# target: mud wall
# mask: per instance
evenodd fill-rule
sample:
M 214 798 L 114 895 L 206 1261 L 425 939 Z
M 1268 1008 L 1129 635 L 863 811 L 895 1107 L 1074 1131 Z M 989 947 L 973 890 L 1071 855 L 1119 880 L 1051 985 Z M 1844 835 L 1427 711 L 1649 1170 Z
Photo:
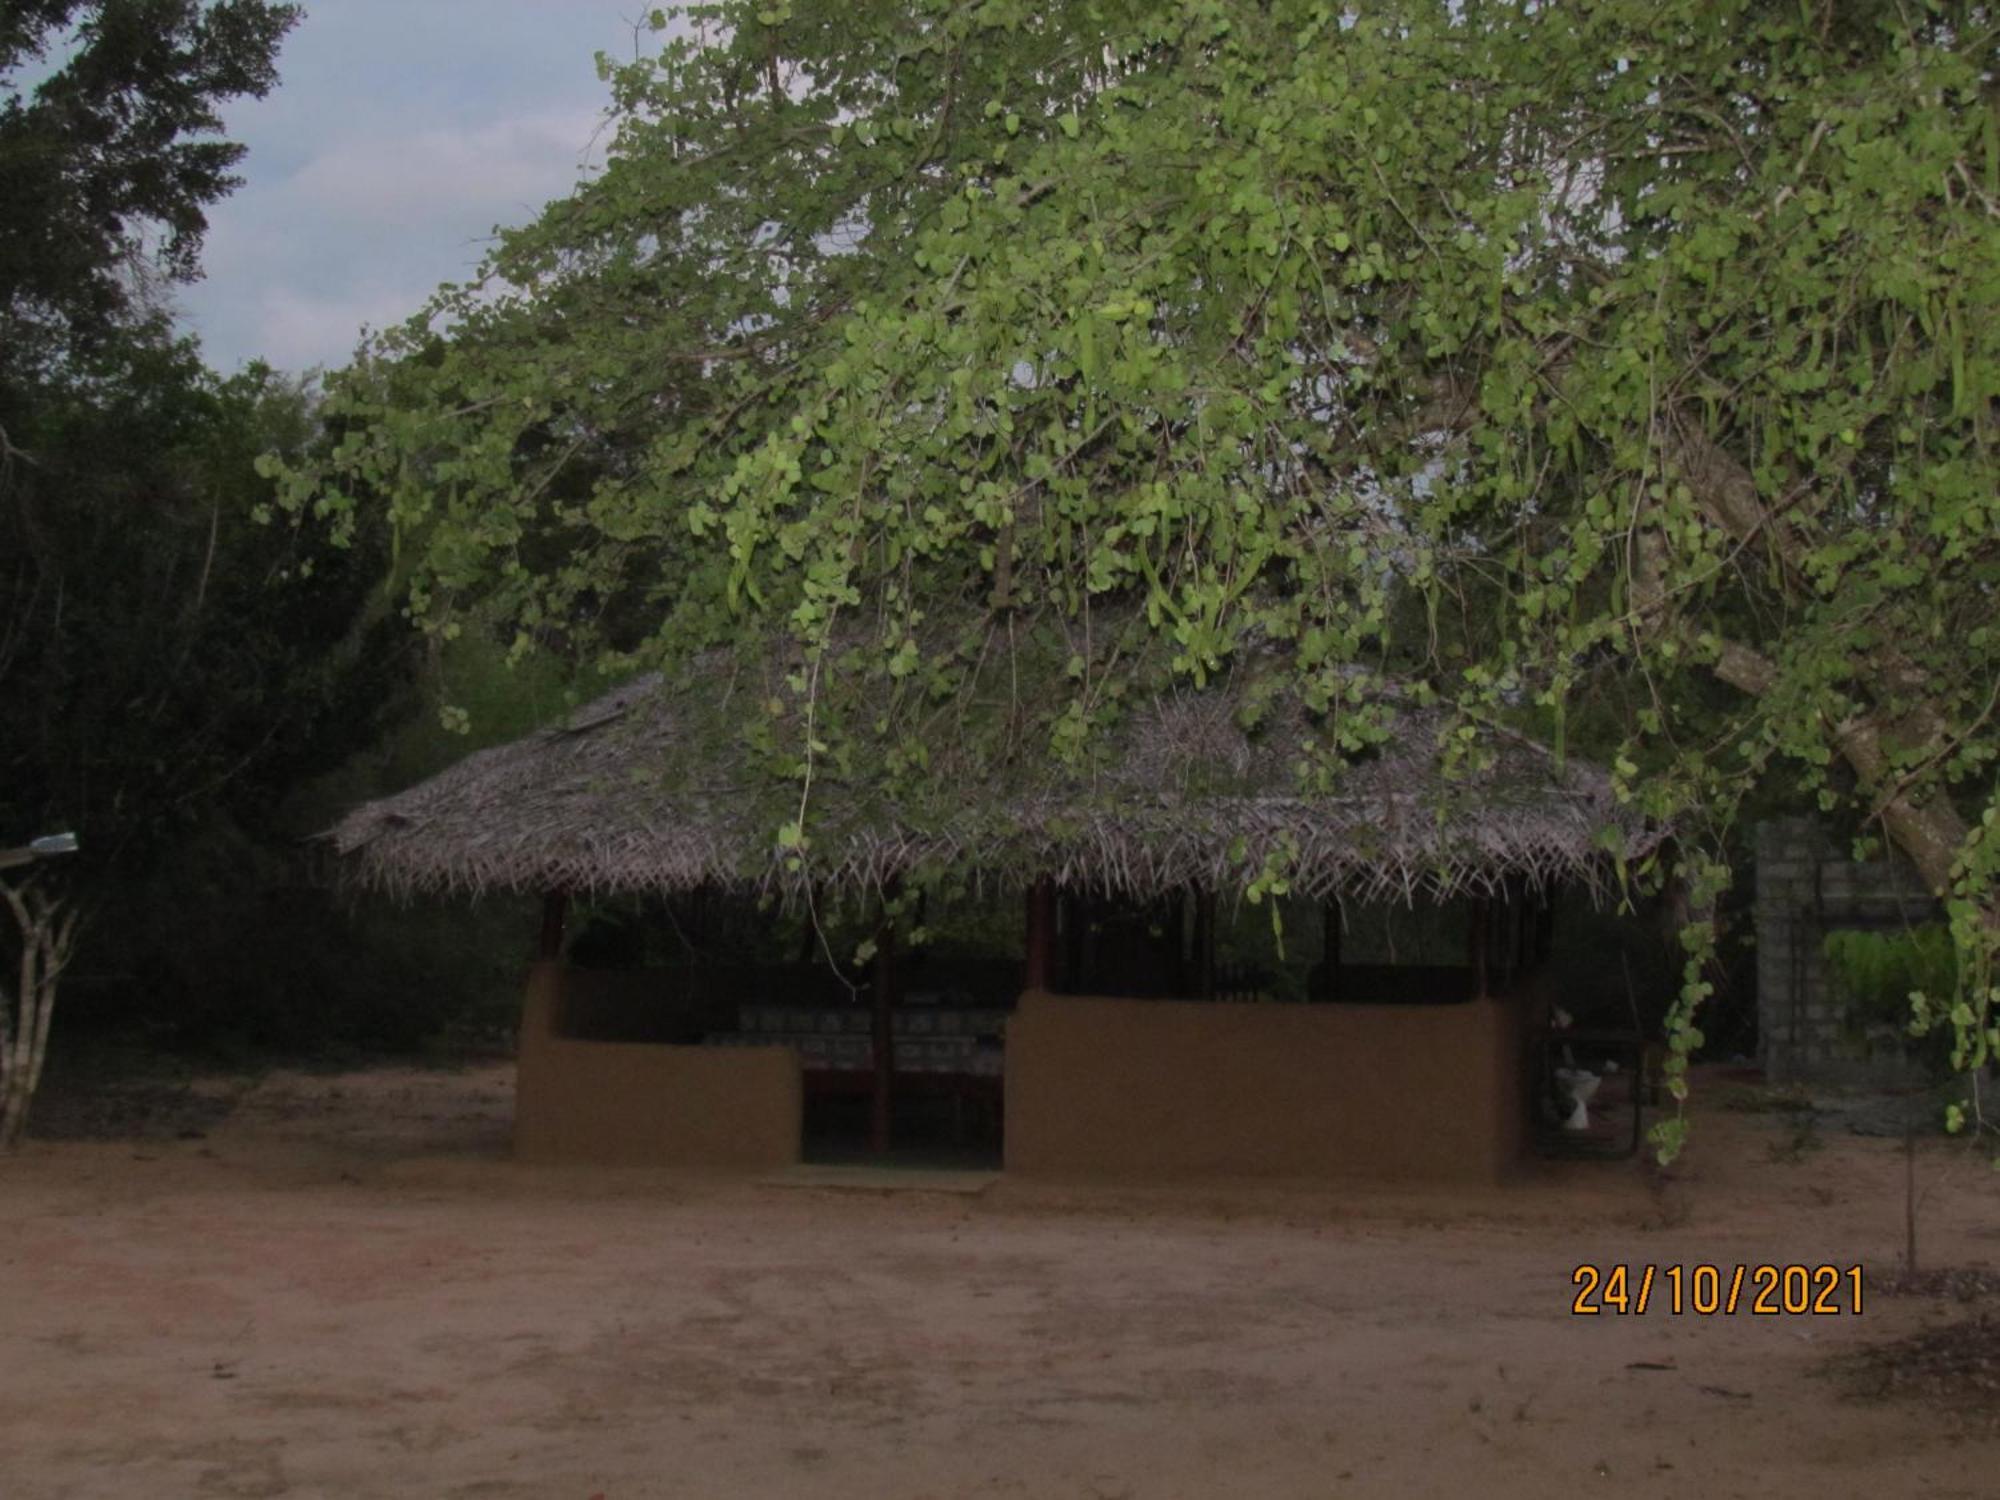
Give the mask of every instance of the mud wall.
M 771 1169 L 797 1162 L 800 1154 L 802 1097 L 799 1057 L 787 1047 L 715 1048 L 644 1041 L 581 1040 L 564 1034 L 565 989 L 578 973 L 556 963 L 539 963 L 529 973 L 518 1055 L 515 1152 L 524 1162 Z M 611 999 L 587 978 L 578 985 L 593 1012 Z
M 1005 1160 L 1009 1171 L 1074 1175 L 1366 1177 L 1491 1181 L 1519 1160 L 1524 1138 L 1523 1004 L 1487 998 L 1454 1005 L 1285 1005 L 1112 999 L 1025 994 L 1007 1033 Z

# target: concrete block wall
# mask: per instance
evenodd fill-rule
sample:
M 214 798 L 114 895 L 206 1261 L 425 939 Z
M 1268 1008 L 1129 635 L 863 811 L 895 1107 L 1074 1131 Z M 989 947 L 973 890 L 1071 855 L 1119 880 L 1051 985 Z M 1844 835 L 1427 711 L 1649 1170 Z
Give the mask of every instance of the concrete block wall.
M 1936 919 L 1939 907 L 1912 870 L 1900 860 L 1857 862 L 1847 859 L 1813 818 L 1797 817 L 1765 821 L 1755 832 L 1755 918 L 1760 1049 L 1767 1078 L 1774 1083 L 1887 1083 L 1900 1075 L 1895 1056 L 1872 1056 L 1847 1033 L 1840 998 L 1822 953 L 1826 934 L 1850 928 L 1885 930 Z

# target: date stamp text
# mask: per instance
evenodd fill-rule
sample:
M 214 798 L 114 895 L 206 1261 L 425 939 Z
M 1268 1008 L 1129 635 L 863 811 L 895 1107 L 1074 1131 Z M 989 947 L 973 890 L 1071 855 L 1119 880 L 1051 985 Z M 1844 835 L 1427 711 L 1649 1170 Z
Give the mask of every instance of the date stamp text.
M 1572 1271 L 1572 1315 L 1641 1315 L 1655 1309 L 1677 1315 L 1819 1316 L 1860 1315 L 1863 1309 L 1863 1269 L 1861 1265 L 1805 1264 L 1661 1264 L 1585 1263 Z

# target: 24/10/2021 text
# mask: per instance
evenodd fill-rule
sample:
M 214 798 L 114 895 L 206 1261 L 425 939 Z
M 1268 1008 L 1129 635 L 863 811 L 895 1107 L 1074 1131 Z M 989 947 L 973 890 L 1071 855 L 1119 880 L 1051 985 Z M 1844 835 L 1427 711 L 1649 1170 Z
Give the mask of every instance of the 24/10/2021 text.
M 1827 1264 L 1744 1264 L 1638 1265 L 1585 1263 L 1574 1268 L 1571 1312 L 1579 1316 L 1642 1314 L 1657 1308 L 1674 1314 L 1715 1315 L 1745 1311 L 1758 1316 L 1798 1316 L 1859 1315 L 1863 1308 L 1863 1269 L 1859 1264 L 1843 1267 Z

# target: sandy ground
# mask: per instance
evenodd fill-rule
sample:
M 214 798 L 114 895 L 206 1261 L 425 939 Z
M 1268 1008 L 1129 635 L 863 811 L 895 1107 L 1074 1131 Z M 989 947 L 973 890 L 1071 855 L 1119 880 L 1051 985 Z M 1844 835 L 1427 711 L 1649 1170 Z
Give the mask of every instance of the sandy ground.
M 1664 1187 L 1631 1164 L 1562 1164 L 1502 1190 L 1471 1195 L 1189 1184 L 1143 1190 L 1003 1181 L 978 1197 L 801 1189 L 686 1175 L 528 1171 L 506 1161 L 507 1070 L 385 1071 L 212 1086 L 236 1107 L 199 1139 L 34 1143 L 0 1166 L 0 1491 L 9 1500 L 291 1496 L 432 1497 L 868 1496 L 1200 1497 L 1235 1496 L 1991 1496 L 2000 1493 L 2000 1419 L 1992 1410 L 1857 1397 L 1824 1371 L 1829 1355 L 1965 1316 L 1964 1307 L 1870 1293 L 1862 1317 L 1571 1316 L 1571 1270 L 1577 1263 L 1856 1262 L 1887 1274 L 1902 1244 L 1898 1144 L 1837 1133 L 1802 1142 L 1786 1117 L 1710 1108 L 1684 1165 Z M 2000 1179 L 1934 1142 L 1923 1160 L 1925 1253 L 1940 1264 L 2000 1259 Z

